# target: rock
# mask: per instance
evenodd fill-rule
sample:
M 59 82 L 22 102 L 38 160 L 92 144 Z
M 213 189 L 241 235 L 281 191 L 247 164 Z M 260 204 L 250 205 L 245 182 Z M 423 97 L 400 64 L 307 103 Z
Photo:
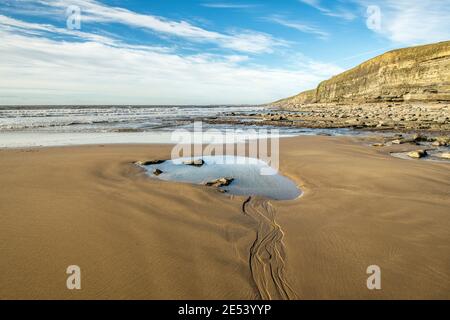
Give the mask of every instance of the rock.
M 144 166 L 149 165 L 161 164 L 162 163 L 166 161 L 167 160 L 145 160 L 143 161 L 136 161 L 135 164 Z
M 412 143 L 416 143 L 416 139 L 415 141 L 412 137 L 412 139 L 403 138 L 401 139 L 396 139 L 390 142 L 393 144 L 397 144 Z
M 228 178 L 224 177 L 222 178 L 221 178 L 205 183 L 206 186 L 219 187 L 226 186 L 230 185 L 234 178 Z
M 432 146 L 447 146 L 447 143 L 443 141 L 434 141 L 432 144 Z
M 140 132 L 144 131 L 142 129 L 128 128 L 120 128 L 118 129 L 117 129 L 113 132 L 126 133 L 136 132 Z
M 202 159 L 193 159 L 184 161 L 183 160 L 183 164 L 188 165 L 199 167 L 200 167 L 204 164 L 204 160 Z
M 162 173 L 164 172 L 157 168 L 153 170 L 153 174 L 157 176 L 158 176 Z
M 408 156 L 412 158 L 421 158 L 426 156 L 427 154 L 426 150 L 415 150 L 417 151 L 412 151 L 407 153 Z
M 386 145 L 383 143 L 375 143 L 371 145 L 374 147 L 382 147 Z
M 445 146 L 450 144 L 450 137 L 446 136 L 439 136 L 434 139 L 434 140 L 433 146 L 434 144 L 435 143 L 439 146 Z
M 414 134 L 412 138 L 413 140 L 417 142 L 422 141 L 426 141 L 428 140 L 427 137 L 423 136 L 419 134 Z
M 450 159 L 450 152 L 445 152 L 441 154 L 440 153 L 440 157 L 446 159 Z

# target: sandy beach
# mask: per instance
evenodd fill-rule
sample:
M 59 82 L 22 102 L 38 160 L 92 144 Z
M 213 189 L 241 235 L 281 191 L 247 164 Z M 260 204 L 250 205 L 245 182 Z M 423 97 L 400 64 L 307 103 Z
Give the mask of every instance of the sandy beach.
M 0 299 L 321 299 L 450 299 L 450 171 L 447 163 L 397 159 L 387 153 L 388 148 L 368 147 L 353 137 L 302 137 L 280 139 L 281 173 L 294 180 L 304 193 L 300 199 L 285 201 L 269 201 L 226 195 L 207 187 L 149 179 L 133 162 L 142 159 L 170 157 L 171 145 L 120 145 L 18 149 L 2 149 L 0 153 Z M 66 267 L 73 264 L 79 265 L 82 273 L 82 290 L 66 289 Z M 382 290 L 368 290 L 366 268 L 375 263 L 382 270 Z

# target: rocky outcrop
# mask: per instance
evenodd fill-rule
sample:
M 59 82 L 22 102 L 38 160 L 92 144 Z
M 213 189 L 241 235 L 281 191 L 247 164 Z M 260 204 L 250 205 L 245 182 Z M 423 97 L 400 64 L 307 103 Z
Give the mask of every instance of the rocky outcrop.
M 274 105 L 282 107 L 291 107 L 297 105 L 315 103 L 357 103 L 423 101 L 450 101 L 450 41 L 395 50 L 383 54 L 365 62 L 349 70 L 320 83 L 316 89 L 303 92 L 295 96 L 275 102 Z
M 270 118 L 262 117 L 262 121 L 255 120 L 255 124 L 319 128 L 346 128 L 380 130 L 439 132 L 445 133 L 450 132 L 450 41 L 395 50 L 386 53 L 365 62 L 349 70 L 320 83 L 316 89 L 306 91 L 292 97 L 277 101 L 267 106 L 279 108 L 278 114 L 272 114 Z

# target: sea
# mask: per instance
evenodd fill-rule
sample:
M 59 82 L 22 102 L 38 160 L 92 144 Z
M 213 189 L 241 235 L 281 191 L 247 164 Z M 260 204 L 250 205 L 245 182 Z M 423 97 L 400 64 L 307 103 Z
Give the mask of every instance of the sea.
M 201 132 L 210 132 L 201 136 L 211 140 L 211 136 L 219 138 L 231 133 L 234 137 L 245 139 L 249 137 L 247 130 L 252 129 L 259 133 L 253 138 L 261 138 L 261 131 L 275 132 L 281 137 L 289 136 L 322 134 L 323 135 L 350 135 L 359 133 L 350 129 L 318 129 L 249 125 L 245 123 L 247 118 L 256 113 L 271 112 L 263 106 L 239 105 L 187 106 L 82 106 L 73 105 L 69 106 L 0 106 L 0 148 L 78 145 L 95 144 L 170 143 L 179 143 L 173 137 L 175 131 L 195 132 L 198 128 L 195 124 L 201 123 Z M 216 124 L 207 122 L 234 113 L 239 114 L 241 124 Z M 235 138 L 225 142 L 236 142 Z

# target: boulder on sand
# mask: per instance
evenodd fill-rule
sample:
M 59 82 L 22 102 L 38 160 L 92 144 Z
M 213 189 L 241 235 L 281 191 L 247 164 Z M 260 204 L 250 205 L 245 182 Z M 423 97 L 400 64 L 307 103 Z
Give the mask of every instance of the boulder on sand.
M 427 154 L 426 150 L 415 150 L 417 151 L 412 151 L 407 153 L 408 156 L 412 158 L 421 158 L 426 156 Z
M 445 152 L 441 154 L 440 153 L 440 157 L 446 159 L 450 159 L 450 152 Z
M 399 138 L 401 139 L 396 139 L 391 141 L 391 144 L 399 144 L 412 143 L 416 143 L 416 145 L 418 141 L 417 141 L 413 138 Z
M 433 146 L 439 146 L 437 147 L 442 146 L 447 146 L 447 143 L 443 141 L 437 141 L 437 140 L 433 142 L 432 145 Z
M 434 142 L 431 144 L 434 146 L 446 146 L 450 144 L 450 137 L 446 136 L 442 136 L 434 138 Z
M 402 139 L 394 139 L 396 140 L 392 140 L 391 143 L 394 144 L 400 144 L 404 143 Z

